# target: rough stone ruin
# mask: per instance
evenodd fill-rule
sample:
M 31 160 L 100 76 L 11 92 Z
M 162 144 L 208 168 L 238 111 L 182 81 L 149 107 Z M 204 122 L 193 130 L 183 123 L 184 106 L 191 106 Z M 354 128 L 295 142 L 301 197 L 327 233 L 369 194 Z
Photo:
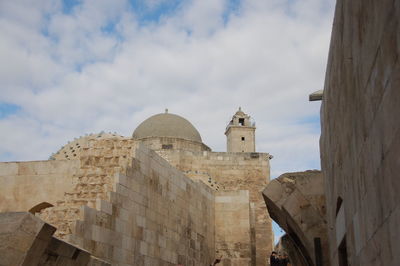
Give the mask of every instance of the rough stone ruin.
M 274 247 L 270 217 L 277 222 L 286 233 L 276 248 L 289 254 L 294 265 L 322 266 L 373 265 L 399 265 L 400 213 L 400 122 L 400 0 L 367 1 L 355 0 L 351 1 L 337 0 L 324 90 L 310 95 L 310 100 L 321 100 L 321 136 L 320 141 L 321 171 L 309 171 L 284 174 L 269 183 L 269 154 L 255 151 L 255 123 L 239 108 L 226 128 L 227 152 L 214 152 L 202 142 L 200 134 L 187 120 L 179 116 L 166 113 L 153 116 L 138 126 L 131 137 L 102 133 L 78 138 L 66 145 L 46 161 L 0 163 L 0 265 L 210 265 L 217 257 L 222 259 L 222 265 L 268 265 L 268 258 Z
M 152 116 L 137 127 L 131 138 L 109 133 L 93 134 L 78 138 L 64 146 L 47 161 L 19 162 L 0 163 L 0 210 L 7 218 L 22 214 L 31 224 L 38 223 L 53 229 L 46 237 L 58 241 L 69 249 L 80 250 L 85 256 L 84 260 L 69 262 L 73 265 L 96 265 L 101 262 L 113 265 L 208 265 L 220 257 L 224 265 L 266 265 L 266 258 L 272 249 L 273 241 L 271 223 L 260 191 L 268 184 L 270 154 L 256 152 L 254 143 L 255 125 L 249 122 L 250 117 L 239 109 L 227 128 L 228 152 L 214 152 L 202 142 L 200 135 L 190 122 L 177 115 L 164 113 Z M 29 241 L 14 239 L 18 244 L 0 247 L 0 254 L 9 254 L 0 258 L 0 265 L 18 265 L 22 261 L 31 265 L 32 253 L 37 254 L 36 261 L 42 261 L 42 265 L 62 265 L 63 257 L 51 257 L 46 250 L 51 248 L 51 244 L 37 244 L 36 239 L 41 239 L 40 234 L 35 231 Z M 6 240 L 18 236 L 18 230 L 8 233 Z M 239 146 L 243 151 L 232 150 Z M 40 248 L 42 253 L 34 252 Z

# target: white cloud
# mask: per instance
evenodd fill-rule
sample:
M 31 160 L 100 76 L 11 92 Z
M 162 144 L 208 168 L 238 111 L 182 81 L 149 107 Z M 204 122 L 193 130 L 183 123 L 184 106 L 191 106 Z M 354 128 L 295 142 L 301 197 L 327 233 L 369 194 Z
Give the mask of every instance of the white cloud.
M 318 126 L 319 104 L 307 102 L 308 94 L 322 88 L 332 20 L 333 5 L 330 1 L 304 0 L 300 1 L 256 0 L 241 1 L 238 12 L 232 13 L 226 22 L 223 17 L 228 1 L 185 1 L 176 12 L 163 17 L 158 21 L 141 24 L 137 13 L 131 12 L 128 1 L 85 0 L 69 14 L 63 14 L 61 3 L 43 0 L 31 5 L 29 1 L 0 1 L 0 56 L 2 60 L 0 67 L 0 101 L 21 105 L 21 111 L 0 121 L 1 132 L 0 160 L 28 160 L 45 159 L 69 140 L 88 132 L 113 131 L 129 136 L 137 125 L 146 118 L 167 108 L 172 112 L 186 117 L 198 128 L 206 144 L 218 151 L 225 150 L 224 129 L 231 116 L 239 106 L 255 118 L 257 125 L 257 150 L 273 153 L 272 176 L 288 171 L 319 167 L 318 142 L 319 133 Z M 164 1 L 148 1 L 149 8 L 163 5 Z M 313 123 L 304 122 L 314 117 Z

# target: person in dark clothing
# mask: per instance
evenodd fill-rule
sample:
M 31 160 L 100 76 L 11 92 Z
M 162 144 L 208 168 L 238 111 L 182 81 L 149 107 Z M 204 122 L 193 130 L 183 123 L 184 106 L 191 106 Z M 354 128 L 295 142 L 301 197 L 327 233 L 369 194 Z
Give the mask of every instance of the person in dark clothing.
M 279 260 L 277 256 L 277 254 L 274 250 L 271 254 L 270 259 L 270 265 L 273 266 L 279 266 L 280 264 L 279 265 Z
M 280 254 L 279 259 L 279 265 L 282 266 L 289 266 L 290 264 L 290 262 L 288 257 L 285 253 L 282 257 Z

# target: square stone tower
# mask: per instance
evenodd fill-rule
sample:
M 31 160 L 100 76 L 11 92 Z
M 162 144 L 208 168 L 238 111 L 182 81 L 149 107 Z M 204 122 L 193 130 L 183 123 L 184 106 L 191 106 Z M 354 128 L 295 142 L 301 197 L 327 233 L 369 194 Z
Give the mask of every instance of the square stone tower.
M 226 128 L 225 134 L 227 137 L 227 152 L 255 152 L 255 122 L 251 121 L 251 117 L 243 112 L 239 106 L 239 110 L 233 115 L 232 119 L 229 123 Z

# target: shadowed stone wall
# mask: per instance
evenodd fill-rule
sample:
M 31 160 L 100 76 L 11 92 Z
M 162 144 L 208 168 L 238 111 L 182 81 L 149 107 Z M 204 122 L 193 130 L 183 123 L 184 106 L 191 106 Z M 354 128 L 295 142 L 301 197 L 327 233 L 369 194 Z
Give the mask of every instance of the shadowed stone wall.
M 297 253 L 303 255 L 303 262 L 309 265 L 322 265 L 318 263 L 325 265 L 329 265 L 329 247 L 327 237 L 326 212 L 325 206 L 324 185 L 323 179 L 321 171 L 310 171 L 290 173 L 286 173 L 271 181 L 263 192 L 264 199 L 271 217 L 287 233 L 297 250 Z M 319 241 L 321 248 L 319 246 L 315 241 Z
M 400 1 L 394 0 L 367 1 L 361 0 L 345 1 L 338 0 L 336 7 L 321 113 L 322 123 L 322 135 L 320 141 L 323 174 L 325 178 L 325 186 L 327 205 L 327 216 L 329 231 L 330 253 L 332 265 L 343 265 L 346 261 L 351 265 L 400 265 L 399 241 L 400 237 L 400 177 L 400 125 L 399 121 L 400 107 Z
M 93 257 L 91 257 L 90 253 L 58 239 L 52 236 L 56 229 L 52 226 L 46 223 L 29 213 L 23 212 L 5 213 L 0 213 L 0 265 L 11 266 L 24 265 L 22 266 L 34 265 L 53 266 L 60 265 L 93 266 L 106 266 L 110 264 Z
M 301 253 L 300 254 L 297 246 L 296 248 L 296 245 L 290 237 L 286 234 L 279 239 L 279 241 L 275 247 L 275 251 L 279 254 L 287 254 L 289 258 L 291 264 L 297 266 L 308 266 L 307 262 L 304 259 Z

